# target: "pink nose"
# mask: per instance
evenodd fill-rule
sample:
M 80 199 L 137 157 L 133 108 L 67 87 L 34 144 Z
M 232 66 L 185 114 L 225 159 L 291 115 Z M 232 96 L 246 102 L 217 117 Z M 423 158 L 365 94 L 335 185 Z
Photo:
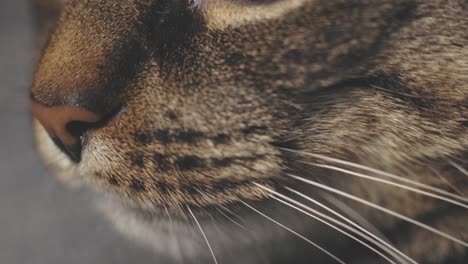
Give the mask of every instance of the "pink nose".
M 100 121 L 103 117 L 82 107 L 62 106 L 54 106 L 50 107 L 39 103 L 32 99 L 30 102 L 31 109 L 34 116 L 42 125 L 54 141 L 64 152 L 68 154 L 71 159 L 77 162 L 80 161 L 81 155 L 81 136 L 94 124 Z

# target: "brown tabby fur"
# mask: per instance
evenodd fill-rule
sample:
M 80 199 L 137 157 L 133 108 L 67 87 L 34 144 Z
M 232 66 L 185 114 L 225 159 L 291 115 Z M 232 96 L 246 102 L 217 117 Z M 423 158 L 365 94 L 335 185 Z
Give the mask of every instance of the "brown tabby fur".
M 36 126 L 39 151 L 53 171 L 68 182 L 85 182 L 113 196 L 102 207 L 122 231 L 154 247 L 156 251 L 176 262 L 209 263 L 211 256 L 199 231 L 188 214 L 187 205 L 197 215 L 220 263 L 332 263 L 332 259 L 320 254 L 239 203 L 245 201 L 305 235 L 350 263 L 382 263 L 383 259 L 308 218 L 268 198 L 268 193 L 253 182 L 261 183 L 282 192 L 282 186 L 293 186 L 320 200 L 324 194 L 283 175 L 288 172 L 324 183 L 401 213 L 466 241 L 468 237 L 468 210 L 390 186 L 307 165 L 300 161 L 319 163 L 317 159 L 284 150 L 288 148 L 346 160 L 396 174 L 446 190 L 468 194 L 468 177 L 462 173 L 468 163 L 468 2 L 464 0 L 268 0 L 87 0 L 51 1 L 45 7 L 64 7 L 55 29 L 47 41 L 34 76 L 31 98 L 47 106 L 80 106 L 109 117 L 84 134 L 82 160 L 75 164 L 57 149 L 40 125 Z M 420 263 L 466 263 L 467 248 L 397 219 L 351 202 L 347 204 L 380 229 L 397 247 Z M 222 205 L 240 216 L 250 232 L 239 231 L 216 211 Z M 44 25 L 51 25 L 56 13 L 42 9 L 40 19 Z M 172 216 L 170 223 L 164 209 Z

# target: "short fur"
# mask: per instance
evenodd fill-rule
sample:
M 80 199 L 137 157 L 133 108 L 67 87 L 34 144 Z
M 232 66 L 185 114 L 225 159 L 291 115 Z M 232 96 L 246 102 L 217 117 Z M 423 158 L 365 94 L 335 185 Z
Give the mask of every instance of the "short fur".
M 56 27 L 46 44 L 34 76 L 31 97 L 42 104 L 80 106 L 111 118 L 83 135 L 82 162 L 74 163 L 56 147 L 37 122 L 36 131 L 40 152 L 53 171 L 68 182 L 85 182 L 110 195 L 101 204 L 117 227 L 175 261 L 206 263 L 211 255 L 187 208 L 191 208 L 201 223 L 220 263 L 331 263 L 331 259 L 245 207 L 241 201 L 252 205 L 352 263 L 381 263 L 383 259 L 341 235 L 269 198 L 269 192 L 255 184 L 263 184 L 286 194 L 284 186 L 297 188 L 318 199 L 326 197 L 325 193 L 287 177 L 288 173 L 319 181 L 403 214 L 451 234 L 464 241 L 468 240 L 468 210 L 390 186 L 311 166 L 304 163 L 321 163 L 316 158 L 286 149 L 324 155 L 372 167 L 453 192 L 467 193 L 468 141 L 468 4 L 465 0 L 322 0 L 214 0 L 76 0 L 65 3 Z M 367 207 L 346 203 L 376 226 L 401 250 L 420 263 L 463 263 L 467 258 L 467 248 Z M 245 232 L 220 214 L 219 208 L 227 208 L 241 218 L 249 231 Z M 40 17 L 44 24 L 50 25 L 54 15 Z

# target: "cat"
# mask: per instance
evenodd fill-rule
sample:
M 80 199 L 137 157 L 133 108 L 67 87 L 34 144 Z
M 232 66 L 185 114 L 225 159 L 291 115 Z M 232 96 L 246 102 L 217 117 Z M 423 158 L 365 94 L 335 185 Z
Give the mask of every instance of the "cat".
M 38 150 L 53 174 L 71 185 L 85 185 L 97 191 L 99 207 L 119 231 L 156 251 L 157 255 L 178 263 L 464 263 L 468 260 L 468 132 L 468 2 L 464 0 L 327 0 L 34 0 L 41 53 L 33 78 L 31 100 Z

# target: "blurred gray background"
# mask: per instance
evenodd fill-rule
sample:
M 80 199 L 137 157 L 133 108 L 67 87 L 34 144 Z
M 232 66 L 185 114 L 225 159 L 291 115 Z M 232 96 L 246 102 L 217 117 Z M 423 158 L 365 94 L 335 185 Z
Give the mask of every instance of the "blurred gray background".
M 93 207 L 89 195 L 82 191 L 72 191 L 64 187 L 46 172 L 34 151 L 29 112 L 27 106 L 27 101 L 31 75 L 34 43 L 33 42 L 32 21 L 27 0 L 0 0 L 0 264 L 52 264 L 97 263 L 102 264 L 113 263 L 159 263 L 151 253 L 116 233 L 108 223 Z

